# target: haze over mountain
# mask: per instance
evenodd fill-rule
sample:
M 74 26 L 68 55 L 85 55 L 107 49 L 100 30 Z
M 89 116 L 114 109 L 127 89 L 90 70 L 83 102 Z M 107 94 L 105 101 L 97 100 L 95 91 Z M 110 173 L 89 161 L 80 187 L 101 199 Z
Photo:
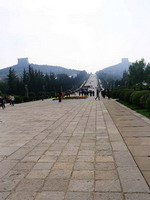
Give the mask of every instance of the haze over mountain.
M 38 70 L 39 70 L 45 74 L 54 73 L 55 75 L 60 74 L 67 74 L 69 76 L 75 76 L 81 71 L 79 70 L 69 69 L 62 67 L 58 66 L 46 65 L 30 64 L 28 61 L 28 58 L 19 58 L 18 60 L 18 64 L 5 68 L 0 70 L 0 79 L 2 79 L 6 78 L 9 72 L 10 67 L 11 68 L 15 70 L 16 74 L 16 75 L 20 76 L 25 68 L 26 71 L 28 71 L 29 64 L 33 69 Z
M 121 79 L 124 71 L 128 71 L 129 67 L 129 66 L 133 63 L 129 62 L 128 58 L 122 58 L 122 59 L 121 63 L 108 67 L 98 71 L 99 72 L 95 72 L 98 74 L 102 76 L 102 75 L 105 76 L 109 77 L 110 78 L 117 79 Z

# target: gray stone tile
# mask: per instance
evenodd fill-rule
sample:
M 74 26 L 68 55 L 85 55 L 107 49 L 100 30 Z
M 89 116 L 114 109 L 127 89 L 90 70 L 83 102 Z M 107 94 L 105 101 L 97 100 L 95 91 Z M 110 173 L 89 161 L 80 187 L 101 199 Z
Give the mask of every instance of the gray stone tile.
M 32 156 L 27 156 L 21 161 L 24 162 L 37 162 L 39 160 L 40 156 L 30 155 Z
M 135 157 L 135 160 L 138 165 L 139 166 L 141 170 L 150 170 L 150 157 L 145 157 L 137 156 L 139 157 Z
M 43 155 L 38 161 L 39 162 L 44 162 L 48 163 L 48 162 L 52 163 L 53 162 L 57 162 L 55 161 L 59 158 L 56 156 Z
M 116 151 L 128 151 L 128 150 L 124 142 L 122 141 L 117 142 L 119 141 L 115 142 L 111 142 L 113 150 Z
M 95 158 L 95 156 L 94 155 L 90 155 L 88 156 L 77 156 L 77 157 L 76 161 L 79 162 L 94 162 Z
M 74 170 L 94 170 L 94 164 L 90 162 L 76 162 L 74 166 Z
M 91 192 L 68 192 L 66 195 L 65 200 L 93 200 L 93 193 Z
M 65 192 L 51 191 L 43 191 L 39 193 L 35 199 L 36 200 L 63 200 L 65 195 Z
M 39 169 L 41 170 L 31 170 L 30 173 L 25 177 L 28 179 L 45 179 L 48 175 L 49 174 L 49 170 L 43 170 Z
M 58 162 L 66 162 L 69 163 L 67 162 L 71 163 L 69 162 L 73 163 L 75 161 L 76 157 L 77 156 L 71 155 L 61 155 L 60 157 L 59 155 Z
M 58 162 L 56 163 L 55 163 L 52 169 L 55 170 L 72 170 L 73 166 L 73 163 L 66 163 L 62 162 Z
M 119 152 L 114 152 L 114 155 L 117 166 L 122 167 L 128 166 L 129 168 L 131 166 L 136 167 L 136 164 L 131 155 L 128 151 L 123 152 L 121 151 Z
M 100 171 L 109 170 L 114 170 L 115 168 L 115 167 L 114 163 L 108 162 L 106 163 L 102 162 L 100 163 L 96 163 L 95 165 L 95 169 Z
M 112 156 L 96 156 L 96 162 L 114 162 L 114 160 Z
M 131 152 L 133 155 L 134 156 L 149 156 L 150 154 L 150 149 L 148 145 L 146 146 L 129 146 L 129 148 Z
M 146 170 L 148 171 L 142 171 L 143 174 L 149 186 L 150 186 L 150 170 Z
M 118 180 L 97 180 L 96 183 L 95 187 L 95 191 L 106 192 L 121 192 L 121 189 L 120 184 Z
M 96 179 L 105 180 L 115 180 L 119 179 L 119 178 L 116 171 L 114 170 L 108 170 L 106 171 L 95 171 L 95 179 L 98 180 Z
M 26 170 L 30 170 L 35 164 L 35 162 L 19 162 L 13 169 L 18 171 L 19 169 L 19 171 Z
M 47 151 L 46 150 L 45 155 L 58 156 L 60 155 L 61 151 Z
M 42 189 L 42 190 L 51 191 L 66 191 L 67 188 L 69 183 L 69 180 L 59 179 L 54 180 L 56 179 L 48 179 L 45 183 Z
M 49 175 L 48 178 L 49 179 L 69 179 L 71 175 L 71 172 L 73 171 L 69 170 L 52 170 Z
M 0 180 L 0 191 L 10 191 L 14 189 L 20 181 L 24 178 L 25 174 L 21 172 L 14 171 L 10 171 L 6 176 L 1 179 Z
M 80 156 L 84 156 L 89 155 L 87 156 L 94 155 L 94 151 L 90 150 L 80 150 L 78 154 Z
M 146 193 L 144 192 L 149 192 L 149 189 L 145 181 L 138 168 L 136 167 L 122 167 L 124 168 L 119 167 L 118 170 L 120 179 L 123 189 L 124 192 L 141 192 Z
M 69 186 L 68 191 L 93 191 L 94 189 L 94 181 L 90 180 L 71 180 Z
M 72 177 L 70 178 L 80 180 L 85 180 L 94 179 L 94 171 L 84 170 L 80 170 L 82 171 L 73 171 Z
M 21 191 L 25 192 L 32 191 L 39 191 L 42 186 L 44 182 L 44 180 L 40 179 L 26 179 L 26 178 L 22 180 L 16 189 L 16 191 Z
M 51 163 L 47 162 L 49 163 L 43 162 L 45 163 L 39 162 L 37 163 L 36 163 L 34 167 L 33 168 L 33 169 L 40 170 L 50 170 L 52 167 L 54 163 Z
M 96 192 L 95 195 L 95 200 L 123 200 L 124 199 L 122 194 L 120 193 L 102 193 Z
M 5 200 L 6 198 L 10 193 L 11 192 L 0 192 L 0 200 Z
M 134 194 L 130 193 L 132 194 L 125 194 L 125 200 L 149 200 L 150 198 L 150 194 L 146 193 L 140 193 Z
M 8 200 L 34 200 L 34 198 L 36 194 L 35 192 L 26 192 L 20 191 L 22 192 L 15 192 L 10 195 L 7 199 Z

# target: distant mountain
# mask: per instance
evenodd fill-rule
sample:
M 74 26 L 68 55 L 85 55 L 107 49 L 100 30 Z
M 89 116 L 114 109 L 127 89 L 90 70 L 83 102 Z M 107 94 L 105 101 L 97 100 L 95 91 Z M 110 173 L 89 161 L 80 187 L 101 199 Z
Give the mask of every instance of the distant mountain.
M 124 71 L 126 70 L 127 72 L 129 68 L 129 66 L 133 63 L 129 62 L 128 58 L 122 58 L 122 62 L 118 64 L 105 68 L 104 69 L 97 72 L 97 73 L 100 77 L 100 75 L 106 76 L 105 75 L 108 77 L 115 79 L 121 79 Z
M 28 70 L 29 65 L 34 69 L 39 70 L 45 74 L 54 73 L 55 75 L 60 74 L 67 74 L 69 76 L 75 76 L 81 71 L 79 70 L 69 69 L 62 67 L 59 66 L 45 65 L 29 64 L 28 60 L 28 58 L 22 58 L 18 59 L 18 64 L 16 65 L 11 66 L 11 68 L 15 70 L 15 71 L 18 76 L 22 75 L 23 70 L 25 69 L 27 72 Z M 1 69 L 0 72 L 0 79 L 2 79 L 6 78 L 9 72 L 10 67 L 6 67 L 8 68 Z

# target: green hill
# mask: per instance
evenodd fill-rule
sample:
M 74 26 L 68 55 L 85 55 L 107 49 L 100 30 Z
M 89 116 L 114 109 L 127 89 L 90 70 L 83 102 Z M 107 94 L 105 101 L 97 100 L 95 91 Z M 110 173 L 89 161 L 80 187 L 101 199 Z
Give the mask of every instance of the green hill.
M 79 70 L 69 69 L 59 66 L 45 65 L 31 64 L 28 62 L 28 58 L 20 58 L 19 60 L 18 58 L 18 63 L 19 64 L 15 65 L 5 68 L 1 69 L 0 72 L 0 79 L 5 79 L 7 76 L 9 72 L 10 67 L 15 70 L 16 74 L 19 76 L 21 75 L 24 69 L 25 69 L 27 72 L 29 65 L 34 69 L 39 70 L 45 74 L 54 73 L 55 75 L 60 74 L 67 74 L 69 76 L 74 76 L 80 72 Z

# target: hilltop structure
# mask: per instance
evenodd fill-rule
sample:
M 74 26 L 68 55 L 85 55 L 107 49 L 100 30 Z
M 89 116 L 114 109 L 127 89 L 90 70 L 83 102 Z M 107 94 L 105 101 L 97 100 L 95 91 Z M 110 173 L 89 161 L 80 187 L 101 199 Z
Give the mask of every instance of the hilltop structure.
M 18 58 L 18 66 L 22 66 L 22 67 L 26 68 L 30 65 L 29 64 L 28 58 Z

